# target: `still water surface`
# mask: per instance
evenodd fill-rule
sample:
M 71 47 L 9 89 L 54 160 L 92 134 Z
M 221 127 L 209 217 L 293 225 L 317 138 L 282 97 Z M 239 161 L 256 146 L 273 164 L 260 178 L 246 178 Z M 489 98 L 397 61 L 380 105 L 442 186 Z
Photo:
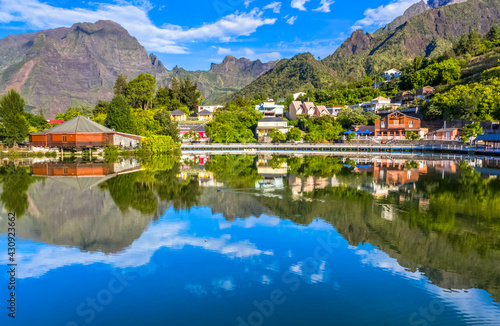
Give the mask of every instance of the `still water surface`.
M 0 235 L 2 247 L 7 247 L 7 212 L 16 212 L 17 306 L 15 323 L 6 317 L 6 309 L 2 308 L 1 325 L 58 326 L 95 325 L 500 325 L 500 162 L 493 160 L 456 161 L 377 159 L 344 159 L 322 156 L 295 157 L 247 156 L 193 156 L 176 163 L 173 159 L 126 160 L 113 164 L 101 162 L 39 162 L 27 164 L 5 164 L 0 168 L 1 206 Z M 2 296 L 7 298 L 8 275 L 2 272 Z M 4 267 L 9 261 L 3 248 L 0 263 Z

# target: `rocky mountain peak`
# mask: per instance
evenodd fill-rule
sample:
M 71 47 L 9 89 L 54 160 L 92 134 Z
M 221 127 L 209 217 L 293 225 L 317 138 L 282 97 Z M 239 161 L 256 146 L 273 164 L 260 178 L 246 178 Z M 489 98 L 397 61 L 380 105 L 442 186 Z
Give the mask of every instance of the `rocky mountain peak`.
M 365 33 L 361 30 L 355 30 L 351 35 L 340 47 L 340 51 L 344 54 L 348 55 L 355 54 L 359 53 L 367 49 L 372 47 L 375 43 L 374 39 L 369 33 Z
M 414 4 L 407 9 L 405 10 L 404 14 L 396 18 L 390 23 L 385 26 L 384 30 L 393 30 L 405 23 L 407 20 L 431 8 L 424 0 L 421 0 L 421 1 Z M 438 1 L 440 0 L 435 0 Z

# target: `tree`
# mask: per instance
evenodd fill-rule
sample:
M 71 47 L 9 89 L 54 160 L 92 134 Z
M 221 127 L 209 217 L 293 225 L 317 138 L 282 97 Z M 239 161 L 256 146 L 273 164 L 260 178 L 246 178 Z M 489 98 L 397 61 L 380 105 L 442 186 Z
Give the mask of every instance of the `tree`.
M 110 104 L 110 102 L 99 100 L 94 109 L 92 112 L 94 117 L 100 114 L 107 114 Z
M 273 142 L 278 142 L 285 141 L 286 139 L 286 134 L 283 133 L 277 129 L 271 129 L 268 134 L 271 138 Z
M 491 27 L 491 28 L 485 36 L 484 39 L 492 42 L 500 39 L 500 29 L 497 23 Z
M 347 141 L 350 141 L 356 138 L 356 133 L 349 133 L 345 135 L 347 136 L 346 137 Z
M 161 129 L 160 134 L 167 136 L 170 136 L 176 143 L 180 142 L 180 138 L 179 134 L 178 123 L 170 118 L 170 113 L 169 115 L 168 111 L 162 110 L 160 110 L 155 113 L 154 118 L 154 119 L 160 123 Z
M 127 96 L 127 75 L 122 73 L 118 76 L 114 86 L 114 94 L 115 96 L 120 95 Z
M 460 138 L 462 142 L 466 143 L 468 141 L 472 138 L 477 136 L 483 134 L 483 130 L 479 122 L 475 122 L 464 126 L 462 134 Z
M 418 140 L 420 137 L 420 135 L 412 131 L 407 131 L 406 134 L 406 139 L 411 140 Z
M 24 141 L 29 136 L 29 125 L 24 114 L 25 101 L 17 91 L 12 89 L 0 98 L 0 137 L 5 144 L 17 146 L 17 143 Z
M 131 133 L 134 131 L 132 118 L 131 117 L 131 111 L 126 99 L 123 95 L 116 95 L 112 100 L 109 107 L 107 116 L 105 121 L 105 125 L 109 128 L 113 128 L 115 130 L 120 132 Z
M 131 105 L 135 108 L 141 108 L 144 110 L 148 109 L 151 106 L 156 85 L 156 82 L 154 76 L 147 74 L 140 74 L 139 76 L 131 81 L 127 85 L 127 99 Z
M 188 132 L 183 135 L 183 137 L 185 140 L 196 141 L 200 138 L 200 136 L 198 132 L 197 133 L 195 127 Z
M 302 138 L 302 133 L 300 129 L 296 127 L 294 127 L 290 129 L 286 135 L 286 139 L 289 141 L 300 141 Z

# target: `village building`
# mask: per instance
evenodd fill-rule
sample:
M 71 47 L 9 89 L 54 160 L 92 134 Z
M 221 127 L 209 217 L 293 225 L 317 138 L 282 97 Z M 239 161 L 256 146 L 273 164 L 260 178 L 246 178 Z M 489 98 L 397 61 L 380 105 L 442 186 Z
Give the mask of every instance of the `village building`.
M 427 99 L 433 95 L 434 95 L 435 91 L 434 87 L 426 86 L 424 87 L 415 89 L 415 98 L 422 99 Z
M 361 104 L 360 107 L 366 112 L 377 112 L 382 109 L 395 109 L 400 107 L 400 104 L 396 103 L 391 103 L 391 99 L 380 96 L 376 98 L 375 98 L 369 102 Z
M 400 78 L 402 73 L 402 72 L 396 69 L 390 69 L 386 71 L 385 70 L 382 74 L 382 77 L 387 81 L 389 81 L 393 79 L 394 78 Z
M 366 136 L 374 136 L 375 134 L 375 126 L 361 125 L 353 125 L 351 128 L 351 130 L 361 135 Z
M 306 93 L 302 92 L 297 92 L 299 93 L 294 93 L 293 96 L 293 100 L 296 101 L 298 97 L 302 96 L 307 95 Z
M 36 148 L 64 148 L 80 150 L 86 148 L 101 148 L 110 145 L 119 146 L 123 148 L 138 148 L 142 137 L 140 136 L 117 132 L 111 129 L 105 127 L 89 119 L 82 116 L 77 116 L 71 120 L 42 132 L 32 133 L 29 138 L 30 146 Z
M 437 130 L 436 131 L 436 139 L 441 140 L 459 140 L 461 129 L 457 128 L 442 128 Z
M 305 102 L 301 103 L 300 101 L 293 101 L 289 107 L 288 117 L 292 120 L 296 120 L 298 115 L 304 114 L 310 117 L 317 116 L 330 115 L 329 111 L 326 107 L 321 105 L 317 106 L 312 102 Z
M 329 114 L 335 117 L 337 117 L 340 112 L 346 106 L 330 106 L 332 107 L 327 107 Z
M 380 119 L 375 120 L 375 136 L 384 139 L 406 139 L 406 132 L 411 131 L 423 137 L 427 134 L 428 130 L 427 128 L 421 128 L 421 122 L 420 118 L 399 112 L 400 111 L 397 111 L 386 114 L 382 114 Z
M 173 111 L 170 114 L 172 120 L 177 121 L 185 121 L 187 120 L 187 116 L 186 113 L 178 109 Z
M 269 116 L 273 117 L 275 116 L 279 117 L 283 116 L 284 110 L 284 105 L 280 105 L 276 103 L 271 99 L 268 99 L 255 106 L 255 110 L 256 110 L 264 114 L 264 116 Z
M 494 151 L 500 150 L 500 134 L 485 134 L 481 135 L 478 135 L 475 140 L 476 144 L 484 144 L 485 148 L 487 149 L 491 149 L 496 150 Z
M 265 137 L 269 136 L 269 131 L 276 129 L 285 134 L 288 132 L 291 127 L 288 126 L 288 122 L 285 120 L 279 117 L 264 117 L 264 118 L 258 121 L 258 125 L 256 129 L 256 135 L 259 137 Z
M 214 114 L 211 112 L 207 110 L 203 110 L 197 113 L 197 119 L 200 121 L 212 121 L 213 119 Z
M 198 107 L 198 112 L 200 112 L 204 110 L 206 110 L 212 113 L 214 113 L 218 110 L 223 108 L 223 106 L 221 105 L 213 105 L 211 106 L 205 105 Z
M 410 105 L 414 102 L 415 98 L 414 94 L 412 92 L 405 91 L 403 92 L 397 93 L 393 99 L 393 102 L 398 104 L 402 107 L 406 107 Z
M 179 132 L 180 137 L 181 135 L 181 140 L 186 141 L 191 141 L 194 139 L 186 139 L 183 136 L 193 130 L 197 133 L 198 133 L 199 137 L 198 141 L 208 141 L 209 137 L 207 136 L 205 128 L 207 126 L 204 124 L 179 124 L 178 126 Z

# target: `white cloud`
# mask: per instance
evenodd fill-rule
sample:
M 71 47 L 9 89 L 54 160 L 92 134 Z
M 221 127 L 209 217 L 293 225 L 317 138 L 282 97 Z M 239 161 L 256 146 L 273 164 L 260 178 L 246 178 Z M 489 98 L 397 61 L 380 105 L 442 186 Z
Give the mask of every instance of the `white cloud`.
M 286 22 L 287 24 L 292 25 L 294 24 L 298 17 L 299 16 L 293 16 L 289 18 Z
M 274 13 L 280 13 L 281 5 L 282 5 L 281 2 L 279 2 L 275 1 L 263 7 L 263 9 L 272 9 Z
M 248 8 L 250 4 L 251 3 L 256 0 L 245 0 L 244 3 L 245 8 Z
M 313 9 L 313 11 L 324 12 L 324 13 L 328 13 L 331 11 L 330 8 L 330 6 L 335 2 L 332 0 L 321 0 L 320 7 Z
M 151 258 L 156 251 L 164 247 L 177 250 L 187 247 L 194 247 L 223 255 L 230 259 L 241 258 L 263 255 L 273 255 L 272 251 L 266 251 L 258 249 L 255 244 L 247 240 L 237 241 L 232 241 L 228 235 L 222 235 L 216 238 L 196 236 L 186 232 L 190 226 L 187 222 L 166 220 L 159 223 L 150 225 L 146 231 L 126 249 L 114 255 L 108 255 L 102 252 L 85 252 L 78 249 L 55 245 L 48 245 L 36 243 L 31 245 L 25 244 L 26 251 L 18 254 L 17 259 L 23 264 L 23 268 L 17 277 L 22 278 L 38 277 L 50 271 L 61 267 L 73 265 L 88 265 L 96 263 L 104 263 L 118 268 L 137 267 L 148 264 Z M 6 258 L 0 257 L 0 264 L 7 264 Z
M 232 52 L 231 49 L 227 48 L 218 47 L 218 49 L 217 54 L 220 55 L 227 55 L 231 53 Z
M 292 0 L 291 3 L 291 7 L 303 11 L 307 11 L 307 10 L 304 5 L 306 4 L 304 3 L 311 1 L 309 0 Z
M 382 5 L 376 8 L 368 8 L 364 13 L 364 18 L 356 22 L 350 29 L 353 30 L 364 28 L 378 28 L 383 26 L 393 21 L 397 17 L 403 14 L 405 10 L 415 3 L 419 2 L 421 0 L 393 0 L 392 2 L 386 5 Z
M 70 9 L 54 7 L 36 0 L 20 0 L 15 2 L 10 0 L 0 0 L 0 21 L 9 22 L 21 22 L 27 24 L 30 28 L 40 29 L 55 28 L 63 26 L 68 27 L 78 22 L 94 22 L 98 20 L 113 20 L 122 26 L 143 45 L 150 51 L 155 51 L 165 53 L 187 53 L 188 49 L 185 44 L 198 41 L 217 40 L 225 42 L 231 41 L 241 36 L 247 36 L 255 32 L 258 27 L 275 24 L 276 19 L 263 18 L 263 12 L 256 8 L 247 13 L 236 12 L 221 18 L 215 22 L 192 28 L 185 28 L 174 25 L 166 25 L 162 27 L 158 27 L 152 23 L 147 14 L 147 1 L 140 7 L 126 3 L 118 4 L 98 4 L 95 10 L 78 8 Z

